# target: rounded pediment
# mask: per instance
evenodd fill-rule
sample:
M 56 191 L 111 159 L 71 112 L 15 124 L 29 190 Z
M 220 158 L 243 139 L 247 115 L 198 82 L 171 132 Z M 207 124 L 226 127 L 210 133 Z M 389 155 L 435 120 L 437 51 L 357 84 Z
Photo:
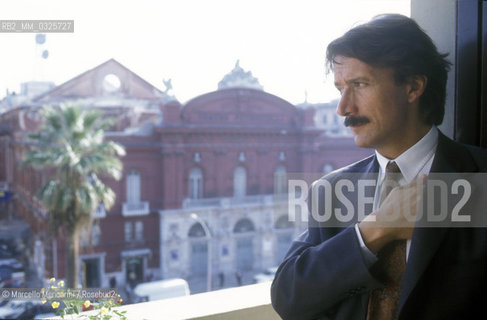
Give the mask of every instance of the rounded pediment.
M 259 90 L 244 88 L 232 88 L 215 91 L 205 94 L 190 100 L 184 107 L 182 111 L 182 121 L 187 124 L 200 125 L 211 125 L 240 127 L 243 126 L 264 127 L 289 126 L 295 126 L 299 118 L 299 110 L 292 104 L 274 95 Z

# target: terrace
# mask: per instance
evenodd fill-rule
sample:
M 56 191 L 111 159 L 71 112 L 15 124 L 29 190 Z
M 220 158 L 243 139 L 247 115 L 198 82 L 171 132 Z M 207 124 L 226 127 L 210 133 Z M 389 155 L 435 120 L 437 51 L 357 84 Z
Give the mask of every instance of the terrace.
M 184 319 L 191 320 L 230 320 L 241 319 L 264 320 L 279 320 L 280 318 L 271 306 L 270 295 L 270 289 L 271 281 L 257 284 L 208 292 L 181 297 L 162 300 L 139 303 L 122 306 L 117 308 L 118 311 L 127 311 L 126 315 L 128 319 L 136 319 L 157 320 L 161 319 L 180 320 Z M 87 315 L 92 312 L 86 312 Z

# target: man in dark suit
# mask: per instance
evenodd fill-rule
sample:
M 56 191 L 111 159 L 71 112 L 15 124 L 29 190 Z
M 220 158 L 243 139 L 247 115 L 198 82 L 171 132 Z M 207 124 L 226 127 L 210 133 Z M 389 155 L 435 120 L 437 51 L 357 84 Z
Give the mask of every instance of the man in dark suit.
M 422 194 L 427 175 L 435 173 L 487 172 L 487 150 L 456 143 L 445 136 L 435 127 L 443 121 L 447 74 L 450 66 L 445 54 L 440 54 L 430 38 L 412 19 L 399 15 L 381 15 L 362 25 L 355 27 L 327 47 L 327 62 L 335 77 L 335 85 L 342 95 L 336 112 L 345 118 L 345 125 L 351 126 L 357 146 L 376 149 L 375 155 L 322 177 L 332 185 L 348 174 L 365 175 L 376 172 L 377 181 L 372 197 L 370 213 L 362 221 L 346 226 L 332 225 L 311 220 L 307 231 L 294 241 L 286 257 L 277 272 L 271 289 L 272 305 L 284 320 L 332 319 L 475 319 L 477 314 L 487 315 L 483 304 L 487 299 L 487 232 L 485 228 L 420 228 L 409 217 L 418 211 L 418 195 Z M 325 198 L 332 202 L 332 208 L 340 207 L 335 196 L 330 199 L 311 187 L 309 202 L 311 209 L 323 213 Z M 394 227 L 382 223 L 395 209 L 400 207 L 399 214 L 395 214 Z M 387 188 L 390 180 L 399 185 L 391 191 Z

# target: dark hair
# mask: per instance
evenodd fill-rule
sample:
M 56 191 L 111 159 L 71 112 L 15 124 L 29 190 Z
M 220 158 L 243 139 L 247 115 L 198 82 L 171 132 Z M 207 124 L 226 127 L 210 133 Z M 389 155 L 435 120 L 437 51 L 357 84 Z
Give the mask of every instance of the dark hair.
M 393 68 L 396 84 L 403 84 L 413 76 L 421 75 L 427 77 L 426 88 L 419 101 L 419 109 L 424 123 L 438 125 L 443 121 L 447 78 L 451 63 L 446 58 L 447 54 L 440 54 L 431 38 L 423 31 L 415 21 L 405 16 L 397 14 L 384 14 L 375 17 L 367 23 L 355 27 L 347 32 L 341 37 L 328 44 L 326 56 L 328 70 L 333 70 L 336 56 L 343 56 L 357 59 L 372 66 L 382 68 Z

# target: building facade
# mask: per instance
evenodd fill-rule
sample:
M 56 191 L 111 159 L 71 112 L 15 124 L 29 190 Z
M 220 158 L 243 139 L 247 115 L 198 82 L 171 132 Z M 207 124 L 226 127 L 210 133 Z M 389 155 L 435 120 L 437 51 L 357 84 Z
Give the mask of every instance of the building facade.
M 313 106 L 297 107 L 274 95 L 266 93 L 253 75 L 238 65 L 218 83 L 218 90 L 202 95 L 182 104 L 169 94 L 154 87 L 115 60 L 110 60 L 22 104 L 10 108 L 0 116 L 1 133 L 0 140 L 0 182 L 12 194 L 9 212 L 29 225 L 31 235 L 28 256 L 42 277 L 64 277 L 64 256 L 62 237 L 51 239 L 47 227 L 47 214 L 34 195 L 50 173 L 20 167 L 23 154 L 28 147 L 24 139 L 27 133 L 37 128 L 41 120 L 39 110 L 43 104 L 77 103 L 87 108 L 99 108 L 105 115 L 116 119 L 116 124 L 106 137 L 123 145 L 128 153 L 123 159 L 124 173 L 121 181 L 105 180 L 117 195 L 115 204 L 109 211 L 101 207 L 96 211 L 91 233 L 84 235 L 80 259 L 81 283 L 88 287 L 105 287 L 143 281 L 160 278 L 181 277 L 188 279 L 205 278 L 209 271 L 216 282 L 217 275 L 251 274 L 276 265 L 281 261 L 291 241 L 303 227 L 301 223 L 288 220 L 287 175 L 297 173 L 325 173 L 363 158 L 371 151 L 357 148 L 348 135 L 329 134 L 315 123 L 315 110 Z

